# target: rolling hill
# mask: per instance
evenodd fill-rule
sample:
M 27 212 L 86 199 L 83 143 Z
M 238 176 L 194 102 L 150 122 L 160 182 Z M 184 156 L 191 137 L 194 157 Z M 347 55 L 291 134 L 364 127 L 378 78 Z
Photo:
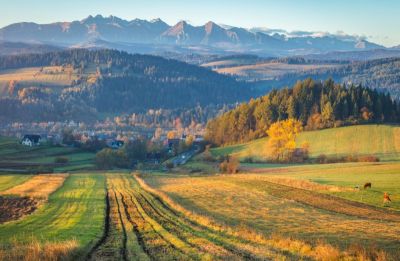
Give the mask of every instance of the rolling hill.
M 224 76 L 203 68 L 176 61 L 148 55 L 131 55 L 120 51 L 75 49 L 60 52 L 0 57 L 0 118 L 6 120 L 22 120 L 94 119 L 101 113 L 126 113 L 141 112 L 151 109 L 177 109 L 220 104 L 228 104 L 245 100 L 256 94 L 252 87 L 247 84 L 238 82 L 230 77 Z
M 307 141 L 310 145 L 310 157 L 315 158 L 323 154 L 329 157 L 333 157 L 353 155 L 375 155 L 382 161 L 400 161 L 400 127 L 387 125 L 360 125 L 355 126 L 327 129 L 326 130 L 302 132 L 296 140 L 298 146 Z M 217 148 L 210 150 L 215 157 L 228 154 L 239 157 L 242 161 L 250 157 L 256 160 L 263 160 L 267 152 L 267 146 L 268 138 L 264 138 L 241 144 Z
M 299 81 L 310 77 L 316 80 L 323 80 L 329 78 L 341 83 L 358 85 L 358 84 L 384 92 L 388 92 L 397 99 L 400 97 L 400 52 L 395 50 L 375 50 L 377 51 L 354 52 L 339 52 L 317 55 L 310 55 L 302 57 L 292 57 L 277 59 L 258 59 L 242 57 L 240 60 L 229 56 L 221 58 L 216 62 L 206 62 L 202 66 L 210 68 L 219 73 L 232 76 L 238 79 L 253 82 L 257 82 L 260 87 L 266 90 L 273 88 L 281 88 L 285 86 L 292 85 Z

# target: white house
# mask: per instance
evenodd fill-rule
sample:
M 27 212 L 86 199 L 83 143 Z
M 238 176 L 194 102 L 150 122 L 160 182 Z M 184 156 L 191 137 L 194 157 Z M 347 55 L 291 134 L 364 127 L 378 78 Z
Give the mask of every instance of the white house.
M 33 146 L 38 146 L 40 145 L 41 137 L 40 135 L 24 135 L 24 136 L 21 141 L 22 146 L 23 145 L 32 147 Z

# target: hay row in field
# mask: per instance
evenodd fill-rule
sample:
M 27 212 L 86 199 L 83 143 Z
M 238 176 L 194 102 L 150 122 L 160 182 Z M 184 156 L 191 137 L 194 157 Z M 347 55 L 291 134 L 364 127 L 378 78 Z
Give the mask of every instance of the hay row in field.
M 24 197 L 25 196 L 35 198 L 43 199 L 47 199 L 49 195 L 55 191 L 62 186 L 65 180 L 68 176 L 68 174 L 46 174 L 38 175 L 21 184 L 2 192 L 1 194 L 6 195 L 16 195 Z

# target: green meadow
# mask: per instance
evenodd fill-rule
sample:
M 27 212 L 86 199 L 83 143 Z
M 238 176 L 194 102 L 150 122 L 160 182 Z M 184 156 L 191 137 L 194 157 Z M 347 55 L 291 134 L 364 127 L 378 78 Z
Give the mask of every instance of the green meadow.
M 86 253 L 90 250 L 103 234 L 105 207 L 105 176 L 101 174 L 85 174 L 73 174 L 68 177 L 61 188 L 51 195 L 46 203 L 38 209 L 35 213 L 20 220 L 7 223 L 0 225 L 0 245 L 12 244 L 15 240 L 20 243 L 28 243 L 34 239 L 40 242 L 56 242 L 72 240 L 78 240 L 81 255 Z
M 317 131 L 306 131 L 301 133 L 297 139 L 297 145 L 300 146 L 306 142 L 310 144 L 310 155 L 313 159 L 321 155 L 331 156 L 368 155 L 375 155 L 382 161 L 398 161 L 400 158 L 400 127 L 387 125 L 359 125 L 355 126 L 328 129 Z M 217 157 L 221 155 L 233 155 L 243 159 L 251 157 L 257 160 L 263 160 L 266 153 L 268 137 L 243 144 L 228 146 L 217 148 L 211 150 L 212 155 Z

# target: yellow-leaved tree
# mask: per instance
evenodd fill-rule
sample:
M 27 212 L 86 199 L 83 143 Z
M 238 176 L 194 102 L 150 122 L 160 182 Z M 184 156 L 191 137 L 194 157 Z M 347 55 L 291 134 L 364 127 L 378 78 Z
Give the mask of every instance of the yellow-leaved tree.
M 292 119 L 288 119 L 284 121 L 280 121 L 273 123 L 267 131 L 269 137 L 268 144 L 268 149 L 273 159 L 280 161 L 287 159 L 296 148 L 296 138 L 302 130 L 302 124 L 298 120 Z

